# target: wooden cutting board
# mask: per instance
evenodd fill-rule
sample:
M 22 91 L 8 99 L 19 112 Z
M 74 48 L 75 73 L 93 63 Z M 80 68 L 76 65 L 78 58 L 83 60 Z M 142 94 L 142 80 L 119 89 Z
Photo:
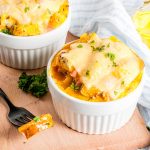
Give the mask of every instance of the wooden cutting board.
M 8 108 L 4 102 L 0 97 L 0 150 L 132 150 L 150 145 L 150 134 L 147 130 L 145 126 L 144 122 L 137 109 L 133 116 L 127 124 L 122 128 L 110 134 L 100 135 L 90 135 L 79 133 L 69 128 L 61 122 L 56 113 L 53 106 L 50 94 L 49 93 L 40 99 L 34 97 L 29 94 L 27 94 L 18 89 L 17 84 L 18 78 L 22 71 L 13 69 L 0 64 L 0 86 L 8 95 L 14 104 L 18 106 L 24 107 L 33 113 L 33 114 L 38 115 L 45 113 L 50 113 L 53 117 L 55 122 L 55 126 L 49 129 L 37 134 L 27 141 L 22 135 L 18 133 L 17 129 L 8 122 L 7 118 Z M 32 74 L 33 73 L 41 72 L 43 69 L 37 69 L 39 70 L 27 71 L 27 72 Z M 68 42 L 75 38 L 69 34 L 68 37 Z

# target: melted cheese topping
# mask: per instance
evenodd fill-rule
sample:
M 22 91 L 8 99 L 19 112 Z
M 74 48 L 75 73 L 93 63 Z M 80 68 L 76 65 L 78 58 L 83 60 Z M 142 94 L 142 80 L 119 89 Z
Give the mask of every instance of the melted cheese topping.
M 118 41 L 115 42 L 110 39 L 101 39 L 97 36 L 95 35 L 86 42 L 85 43 L 81 42 L 71 44 L 69 50 L 66 50 L 66 52 L 60 53 L 59 62 L 58 66 L 62 66 L 60 67 L 62 68 L 69 71 L 67 72 L 72 72 L 72 70 L 76 70 L 78 74 L 83 85 L 87 92 L 92 92 L 93 88 L 99 91 L 97 92 L 100 93 L 104 93 L 109 97 L 112 99 L 116 99 L 121 93 L 125 91 L 125 90 L 131 83 L 140 74 L 143 69 L 144 65 L 142 60 L 124 44 L 122 42 Z M 81 91 L 82 93 L 82 88 Z
M 64 4 L 65 0 L 1 0 L 0 3 L 0 16 L 5 17 L 3 16 L 8 16 L 12 18 L 17 21 L 17 24 L 24 25 L 30 24 L 33 25 L 38 25 L 41 34 L 47 31 L 47 27 L 51 16 L 57 12 L 59 11 L 60 7 Z
M 60 7 L 63 3 L 65 1 L 61 0 L 1 0 L 0 3 L 0 15 L 5 14 L 6 14 L 13 17 L 14 18 L 21 24 L 26 24 L 33 23 L 33 24 L 37 22 L 38 21 L 40 22 L 42 20 L 42 16 L 47 10 L 48 8 L 51 13 L 52 14 L 58 11 Z M 27 10 L 29 7 L 30 11 Z M 28 11 L 28 13 L 25 12 Z

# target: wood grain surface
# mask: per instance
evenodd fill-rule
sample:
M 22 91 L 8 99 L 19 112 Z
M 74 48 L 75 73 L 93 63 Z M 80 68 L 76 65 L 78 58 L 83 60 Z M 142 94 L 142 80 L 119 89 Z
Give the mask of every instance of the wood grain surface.
M 150 145 L 150 135 L 145 126 L 144 122 L 139 113 L 137 109 L 133 116 L 127 124 L 122 128 L 110 134 L 100 135 L 90 135 L 79 133 L 69 128 L 61 122 L 56 113 L 53 106 L 51 98 L 50 93 L 48 93 L 40 99 L 34 97 L 29 94 L 27 94 L 18 89 L 17 84 L 18 78 L 22 71 L 10 68 L 1 64 L 0 65 L 0 86 L 8 95 L 13 103 L 18 106 L 24 107 L 33 113 L 33 114 L 38 115 L 45 113 L 49 113 L 52 115 L 55 122 L 55 126 L 49 129 L 44 131 L 37 134 L 27 141 L 20 133 L 18 133 L 17 129 L 8 122 L 7 115 L 9 110 L 7 106 L 0 97 L 0 150 L 132 150 Z M 33 73 L 42 72 L 42 68 L 37 70 L 27 71 L 29 73 Z M 76 38 L 69 34 L 67 42 Z

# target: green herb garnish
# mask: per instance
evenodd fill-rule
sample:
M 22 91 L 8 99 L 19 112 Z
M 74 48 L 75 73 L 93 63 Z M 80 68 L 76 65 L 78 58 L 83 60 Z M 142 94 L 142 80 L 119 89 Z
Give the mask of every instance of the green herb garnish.
M 29 7 L 25 7 L 24 10 L 25 13 L 29 11 L 31 9 Z
M 117 95 L 119 93 L 116 91 L 114 91 L 114 95 Z
M 84 46 L 81 44 L 80 44 L 76 47 L 81 48 Z
M 100 46 L 102 47 L 96 47 L 96 48 L 93 46 L 92 45 L 93 51 L 97 51 L 101 52 L 102 51 L 105 49 L 105 45 Z
M 112 61 L 116 60 L 115 59 L 115 54 L 110 52 L 108 53 L 106 53 L 105 56 L 107 57 Z
M 117 67 L 116 61 L 115 63 L 113 60 L 113 65 L 111 66 L 116 67 Z
M 94 41 L 93 39 L 90 43 L 92 44 L 96 42 Z
M 72 90 L 77 91 L 80 89 L 80 86 L 76 85 L 75 81 L 74 83 L 73 81 L 70 86 Z
M 110 46 L 110 43 L 108 43 L 107 48 L 111 47 Z
M 35 96 L 38 97 L 40 97 L 46 94 L 48 91 L 47 79 L 46 70 L 44 70 L 43 73 L 35 75 L 28 75 L 24 72 L 20 75 L 18 83 L 18 87 L 24 91 L 28 93 L 30 93 Z
M 93 46 L 90 47 L 94 50 L 92 51 L 96 51 L 96 48 Z
M 90 71 L 88 69 L 86 72 L 86 76 L 89 76 L 90 75 Z
M 51 124 L 47 122 L 45 125 L 49 125 Z
M 1 32 L 6 34 L 11 35 L 11 33 L 9 29 L 2 29 Z
M 122 80 L 121 85 L 124 85 L 126 83 L 123 81 Z
M 40 121 L 40 117 L 37 116 L 32 119 L 36 122 Z
M 50 9 L 47 9 L 48 13 L 51 14 L 51 13 Z
M 107 56 L 110 60 L 110 62 L 111 60 L 113 64 L 112 65 L 113 67 L 117 67 L 118 66 L 115 61 L 114 61 L 116 57 L 114 53 L 108 52 L 110 53 L 106 53 L 105 56 L 106 58 Z

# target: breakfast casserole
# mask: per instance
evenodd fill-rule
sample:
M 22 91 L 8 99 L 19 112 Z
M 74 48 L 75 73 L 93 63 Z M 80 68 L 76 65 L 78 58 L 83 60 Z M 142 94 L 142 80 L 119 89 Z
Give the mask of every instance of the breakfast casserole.
M 85 34 L 80 37 L 80 39 L 66 45 L 62 50 L 57 53 L 52 61 L 51 69 L 50 70 L 50 74 L 59 88 L 63 91 L 71 96 L 75 97 L 79 99 L 94 102 L 105 102 L 115 100 L 125 96 L 135 89 L 138 85 L 141 79 L 144 67 L 144 63 L 132 50 L 123 43 L 114 37 L 106 38 L 99 38 L 95 33 Z
M 27 139 L 31 137 L 37 133 L 41 131 L 45 130 L 53 126 L 54 124 L 53 119 L 52 121 L 52 116 L 49 114 L 44 114 L 39 117 L 37 115 L 34 119 L 33 117 L 33 120 L 25 124 L 18 128 L 18 131 L 24 135 Z
M 1 0 L 0 3 L 0 31 L 6 34 L 9 34 L 17 36 L 29 36 L 38 35 L 44 33 L 45 33 L 54 29 L 61 25 L 66 19 L 68 15 L 68 1 L 66 0 Z

